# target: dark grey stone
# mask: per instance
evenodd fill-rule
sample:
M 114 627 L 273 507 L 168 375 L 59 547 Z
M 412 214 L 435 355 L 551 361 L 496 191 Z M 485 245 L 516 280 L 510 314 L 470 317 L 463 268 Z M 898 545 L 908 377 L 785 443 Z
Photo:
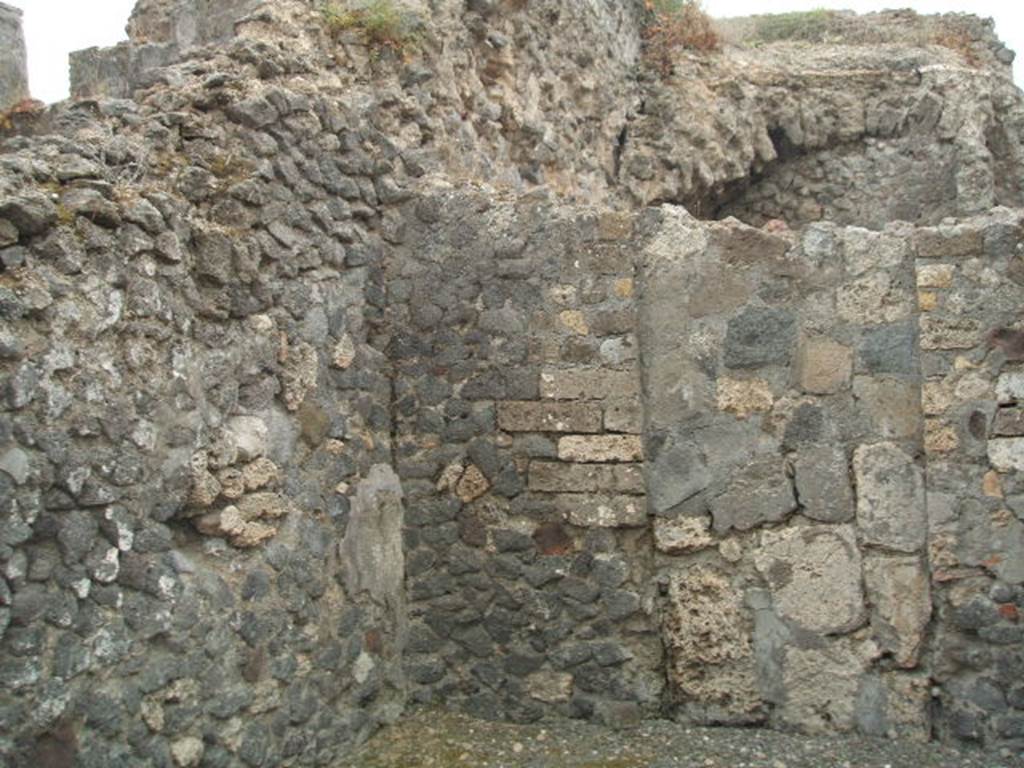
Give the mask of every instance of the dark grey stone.
M 796 343 L 797 324 L 792 314 L 786 310 L 754 307 L 746 309 L 728 322 L 723 355 L 725 367 L 741 369 L 770 365 L 789 365 Z
M 40 235 L 56 223 L 58 212 L 57 207 L 42 194 L 29 194 L 5 199 L 0 204 L 0 217 L 7 219 L 17 228 L 21 236 L 25 238 Z
M 918 336 L 916 323 L 896 323 L 870 328 L 863 333 L 859 348 L 859 356 L 862 367 L 866 372 L 874 374 L 899 374 L 912 375 L 918 372 Z
M 78 562 L 84 559 L 94 547 L 99 531 L 99 526 L 93 513 L 82 510 L 73 510 L 61 516 L 58 525 L 58 534 L 57 538 L 61 548 L 65 562 L 70 565 Z

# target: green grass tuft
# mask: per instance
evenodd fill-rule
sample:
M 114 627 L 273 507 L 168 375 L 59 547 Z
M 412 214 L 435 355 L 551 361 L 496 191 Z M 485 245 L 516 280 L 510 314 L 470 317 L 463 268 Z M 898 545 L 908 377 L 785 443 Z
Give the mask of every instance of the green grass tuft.
M 349 0 L 345 3 L 332 1 L 324 4 L 321 9 L 328 30 L 333 36 L 348 32 L 355 32 L 361 35 L 369 47 L 380 49 L 390 49 L 402 54 L 418 42 L 423 22 L 416 13 L 400 7 L 394 0 Z
M 834 20 L 835 12 L 824 9 L 816 9 L 809 11 L 777 14 L 759 17 L 754 32 L 754 37 L 758 42 L 769 43 L 790 40 L 810 42 L 823 42 Z

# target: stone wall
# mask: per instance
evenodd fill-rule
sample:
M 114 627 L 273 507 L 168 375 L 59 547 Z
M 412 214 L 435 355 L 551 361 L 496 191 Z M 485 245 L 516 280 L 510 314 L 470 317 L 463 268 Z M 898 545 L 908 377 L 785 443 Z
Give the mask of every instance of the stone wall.
M 391 339 L 387 351 L 394 364 L 398 470 L 409 498 L 407 556 L 410 620 L 407 670 L 410 680 L 423 686 L 413 700 L 443 702 L 487 717 L 533 720 L 555 714 L 619 723 L 658 713 L 663 686 L 661 641 L 651 618 L 650 543 L 644 489 L 633 267 L 632 217 L 585 209 L 560 209 L 542 195 L 509 202 L 483 195 L 452 192 L 415 203 L 405 250 L 387 270 Z
M 943 685 L 940 715 L 944 727 L 956 737 L 970 739 L 1020 739 L 1024 733 L 1024 692 L 1020 684 L 1024 663 L 1024 589 L 1024 510 L 1021 503 L 1022 454 L 1021 389 L 1024 338 L 1020 324 L 1024 287 L 1020 214 L 1002 210 L 988 218 L 917 232 L 912 244 L 916 265 L 923 383 L 924 441 L 929 523 L 929 552 L 935 595 L 937 639 L 932 653 L 933 677 Z
M 27 55 L 22 27 L 22 10 L 0 2 L 0 111 L 7 109 L 29 97 L 27 62 Z
M 708 59 L 681 57 L 662 80 L 642 66 L 639 3 L 450 3 L 417 5 L 433 38 L 407 57 L 372 48 L 354 29 L 332 36 L 307 2 L 283 0 L 258 7 L 218 6 L 214 33 L 235 36 L 184 52 L 175 3 L 141 3 L 128 45 L 77 59 L 84 100 L 54 108 L 0 148 L 0 756 L 19 765 L 61 759 L 87 765 L 328 765 L 409 704 L 442 703 L 493 718 L 577 717 L 615 725 L 661 715 L 696 722 L 1024 743 L 1021 691 L 1024 527 L 1021 505 L 1022 240 L 1021 201 L 1020 101 L 998 58 L 974 70 L 948 48 L 903 44 L 735 49 Z M 700 221 L 670 201 L 704 215 L 739 214 L 753 221 Z
M 167 111 L 151 103 L 110 116 L 82 111 L 69 135 L 8 141 L 0 163 L 0 315 L 3 391 L 0 472 L 3 524 L 0 605 L 0 755 L 34 764 L 55 751 L 74 765 L 328 765 L 351 744 L 401 712 L 404 702 L 403 501 L 392 465 L 390 383 L 385 358 L 367 343 L 383 311 L 381 211 L 377 190 L 397 196 L 398 176 L 386 159 L 372 159 L 372 135 L 321 98 L 279 88 L 220 109 Z

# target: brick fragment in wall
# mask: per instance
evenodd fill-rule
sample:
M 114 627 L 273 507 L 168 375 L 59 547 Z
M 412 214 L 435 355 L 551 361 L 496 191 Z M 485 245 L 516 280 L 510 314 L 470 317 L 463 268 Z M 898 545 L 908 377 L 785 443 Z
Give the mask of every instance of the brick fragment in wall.
M 498 428 L 512 432 L 561 432 L 584 433 L 600 432 L 602 427 L 602 417 L 600 405 L 578 402 L 551 402 L 519 401 L 497 403 Z
M 643 427 L 643 416 L 639 399 L 626 398 L 628 399 L 611 400 L 604 402 L 604 427 L 606 431 L 633 434 L 641 434 Z
M 600 369 L 552 369 L 541 372 L 540 385 L 541 396 L 546 399 L 563 400 L 601 400 L 615 398 L 635 397 L 639 395 L 639 377 L 635 372 Z
M 559 458 L 564 461 L 579 462 L 635 462 L 643 459 L 643 446 L 640 436 L 634 435 L 605 434 L 607 435 L 571 435 L 560 438 L 558 446 Z
M 552 493 L 571 492 L 604 492 L 634 494 L 641 494 L 645 492 L 642 467 L 636 464 L 596 464 L 532 461 L 529 466 L 528 488 L 532 491 Z
M 996 412 L 996 416 L 992 431 L 994 435 L 1002 437 L 1024 437 L 1024 409 L 1018 407 L 1016 408 L 1004 408 L 1000 409 Z
M 982 255 L 985 249 L 983 232 L 979 229 L 960 227 L 959 231 L 945 232 L 932 229 L 922 229 L 915 232 L 913 239 L 913 246 L 918 258 L 942 260 L 947 259 L 965 259 Z
M 556 508 L 560 510 L 566 520 L 573 525 L 585 528 L 610 528 L 643 527 L 647 521 L 646 505 L 644 496 L 626 495 L 574 494 L 560 494 L 555 497 Z

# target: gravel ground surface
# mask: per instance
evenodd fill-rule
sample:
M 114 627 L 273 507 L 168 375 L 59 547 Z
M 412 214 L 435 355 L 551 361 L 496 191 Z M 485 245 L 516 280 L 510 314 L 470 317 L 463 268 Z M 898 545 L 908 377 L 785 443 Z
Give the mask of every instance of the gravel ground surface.
M 946 746 L 852 736 L 807 737 L 758 729 L 692 728 L 666 721 L 651 722 L 629 729 L 615 730 L 573 721 L 524 726 L 486 722 L 450 713 L 424 710 L 377 734 L 351 759 L 336 768 L 400 768 L 464 766 L 475 768 L 940 768 L 1017 768 L 1024 765 L 1021 755 L 964 751 Z

